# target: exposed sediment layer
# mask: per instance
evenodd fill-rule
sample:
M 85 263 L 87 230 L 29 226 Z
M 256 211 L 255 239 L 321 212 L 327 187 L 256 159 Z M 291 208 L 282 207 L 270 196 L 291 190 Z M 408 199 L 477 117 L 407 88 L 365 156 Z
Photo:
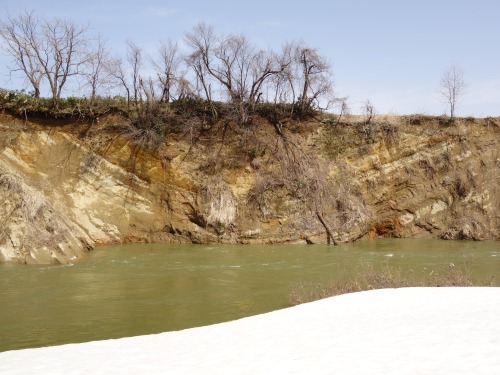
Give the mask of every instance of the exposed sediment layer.
M 6 203 L 0 209 L 0 260 L 29 263 L 72 262 L 96 245 L 122 242 L 313 243 L 329 241 L 343 242 L 369 237 L 440 237 L 448 239 L 499 239 L 500 119 L 458 119 L 453 123 L 443 122 L 441 118 L 412 116 L 380 116 L 370 125 L 355 117 L 336 125 L 323 119 L 293 124 L 278 135 L 271 124 L 263 120 L 250 132 L 235 125 L 209 129 L 195 140 L 185 135 L 171 136 L 156 150 L 138 147 L 114 126 L 121 119 L 111 116 L 91 126 L 77 122 L 59 127 L 56 120 L 43 126 L 4 115 L 0 119 L 0 199 Z

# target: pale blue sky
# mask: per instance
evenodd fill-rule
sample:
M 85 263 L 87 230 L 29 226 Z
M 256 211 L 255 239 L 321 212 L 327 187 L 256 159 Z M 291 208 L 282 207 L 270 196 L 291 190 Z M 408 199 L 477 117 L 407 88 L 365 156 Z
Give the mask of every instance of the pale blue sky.
M 301 40 L 318 49 L 332 64 L 338 96 L 348 96 L 353 112 L 358 112 L 363 102 L 369 98 L 379 113 L 417 113 L 442 114 L 446 110 L 437 93 L 441 76 L 444 70 L 454 64 L 460 67 L 468 84 L 467 90 L 457 107 L 457 115 L 500 116 L 500 0 L 324 0 L 289 1 L 255 0 L 240 2 L 232 0 L 189 0 L 179 1 L 153 0 L 131 1 L 92 0 L 64 2 L 57 0 L 0 0 L 1 10 L 16 14 L 25 9 L 35 10 L 38 14 L 48 17 L 65 17 L 83 24 L 89 23 L 94 32 L 104 34 L 115 53 L 123 52 L 126 39 L 130 39 L 147 51 L 154 52 L 159 41 L 167 39 L 181 40 L 184 33 L 202 20 L 213 26 L 218 33 L 243 33 L 259 47 L 278 49 L 286 41 Z M 7 81 L 6 56 L 0 58 L 0 86 L 11 88 L 19 84 Z

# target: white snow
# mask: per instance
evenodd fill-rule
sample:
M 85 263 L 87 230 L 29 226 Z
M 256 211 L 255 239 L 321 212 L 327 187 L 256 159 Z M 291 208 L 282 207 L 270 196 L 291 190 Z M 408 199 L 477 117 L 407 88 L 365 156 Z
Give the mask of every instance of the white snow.
M 0 374 L 331 374 L 468 374 L 500 374 L 500 288 L 422 288 L 388 289 L 348 294 L 265 314 L 226 323 L 174 332 L 120 339 L 14 351 L 0 353 Z

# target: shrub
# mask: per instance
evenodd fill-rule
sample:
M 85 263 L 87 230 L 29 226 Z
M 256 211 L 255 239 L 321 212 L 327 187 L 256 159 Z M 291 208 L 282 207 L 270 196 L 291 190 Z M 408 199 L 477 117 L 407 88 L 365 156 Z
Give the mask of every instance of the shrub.
M 491 283 L 472 281 L 470 275 L 470 259 L 465 259 L 463 268 L 456 266 L 452 263 L 447 267 L 438 272 L 431 271 L 425 278 L 417 278 L 412 271 L 405 274 L 399 269 L 386 266 L 379 270 L 370 265 L 365 265 L 357 268 L 355 273 L 345 273 L 337 278 L 315 283 L 307 282 L 298 283 L 289 294 L 289 301 L 290 305 L 296 305 L 334 296 L 349 293 L 370 290 L 388 288 L 419 287 L 475 286 L 490 286 Z
M 175 130 L 175 123 L 173 120 L 173 113 L 167 105 L 163 105 L 157 101 L 156 103 L 147 103 L 143 105 L 138 105 L 135 109 L 131 111 L 128 117 L 119 128 L 122 134 L 127 138 L 135 145 L 141 148 L 153 149 L 157 149 L 169 133 Z

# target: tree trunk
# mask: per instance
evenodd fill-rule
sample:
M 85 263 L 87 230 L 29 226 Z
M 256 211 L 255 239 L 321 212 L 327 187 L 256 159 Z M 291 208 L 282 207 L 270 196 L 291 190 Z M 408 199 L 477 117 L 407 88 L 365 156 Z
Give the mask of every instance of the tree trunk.
M 325 229 L 327 233 L 327 239 L 329 245 L 330 243 L 330 239 L 333 244 L 333 245 L 337 245 L 337 243 L 330 229 L 324 220 L 321 215 L 317 210 L 316 213 L 316 214 L 319 220 Z

